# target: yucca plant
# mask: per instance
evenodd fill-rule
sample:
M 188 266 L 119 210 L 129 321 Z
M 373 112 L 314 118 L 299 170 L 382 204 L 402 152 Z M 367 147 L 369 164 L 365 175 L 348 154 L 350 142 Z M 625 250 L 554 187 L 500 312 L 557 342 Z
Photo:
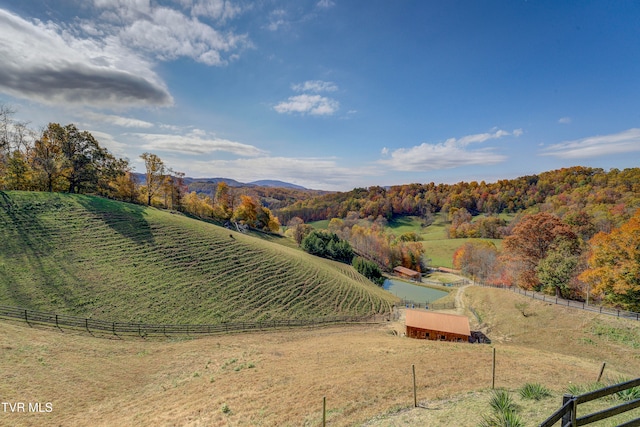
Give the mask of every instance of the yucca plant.
M 479 427 L 520 427 L 524 425 L 522 420 L 517 413 L 517 405 L 516 405 L 508 392 L 504 390 L 495 390 L 493 393 L 489 403 L 493 411 L 491 414 L 483 416 Z
M 599 389 L 604 387 L 607 385 L 600 382 L 594 382 L 586 384 L 570 384 L 567 388 L 567 392 L 575 396 L 579 395 Z
M 640 385 L 632 388 L 624 390 L 617 392 L 614 396 L 618 399 L 624 401 L 630 401 L 640 399 Z M 629 381 L 629 379 L 624 377 L 619 377 L 611 384 L 616 384 L 623 383 Z
M 496 413 L 513 412 L 516 410 L 516 406 L 511 397 L 509 393 L 505 390 L 495 390 L 489 403 L 491 407 Z
M 484 415 L 479 427 L 521 427 L 525 425 L 521 418 L 517 413 L 510 411 L 496 413 L 489 415 Z
M 520 396 L 524 399 L 533 400 L 537 401 L 547 397 L 551 396 L 551 392 L 547 388 L 542 385 L 538 383 L 527 383 L 519 390 Z

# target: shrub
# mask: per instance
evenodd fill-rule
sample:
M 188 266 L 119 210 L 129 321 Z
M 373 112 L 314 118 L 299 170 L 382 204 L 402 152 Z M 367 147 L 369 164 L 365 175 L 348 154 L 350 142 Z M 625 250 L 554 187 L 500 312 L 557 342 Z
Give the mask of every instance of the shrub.
M 302 249 L 311 254 L 330 259 L 346 263 L 351 263 L 353 256 L 353 250 L 350 244 L 346 241 L 339 238 L 335 233 L 325 232 L 317 230 L 314 230 L 302 240 L 301 245 Z
M 373 282 L 380 286 L 382 286 L 385 280 L 379 267 L 376 263 L 365 259 L 361 257 L 355 257 L 352 262 L 352 266 L 361 274 L 369 279 Z

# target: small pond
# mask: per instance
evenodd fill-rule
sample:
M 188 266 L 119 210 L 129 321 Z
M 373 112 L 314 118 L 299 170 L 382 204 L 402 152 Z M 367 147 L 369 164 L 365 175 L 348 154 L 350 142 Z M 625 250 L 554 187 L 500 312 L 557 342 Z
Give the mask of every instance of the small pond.
M 447 295 L 448 292 L 430 288 L 398 280 L 390 279 L 386 279 L 382 287 L 389 292 L 400 298 L 418 303 L 430 303 Z

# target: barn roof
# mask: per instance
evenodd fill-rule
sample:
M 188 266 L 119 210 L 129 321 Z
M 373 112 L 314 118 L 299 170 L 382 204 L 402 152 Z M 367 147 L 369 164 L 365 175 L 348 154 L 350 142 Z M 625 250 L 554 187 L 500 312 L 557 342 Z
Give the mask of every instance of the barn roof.
M 393 270 L 398 273 L 409 276 L 415 276 L 419 277 L 421 276 L 420 272 L 401 266 L 396 266 Z
M 432 330 L 463 335 L 471 336 L 468 317 L 464 316 L 444 313 L 439 313 L 420 310 L 406 310 L 406 326 L 422 329 Z

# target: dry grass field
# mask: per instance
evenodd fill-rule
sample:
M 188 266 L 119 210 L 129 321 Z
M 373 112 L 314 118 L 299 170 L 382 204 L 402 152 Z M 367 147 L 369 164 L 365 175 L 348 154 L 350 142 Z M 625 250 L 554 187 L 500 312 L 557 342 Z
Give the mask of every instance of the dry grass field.
M 0 395 L 2 402 L 51 402 L 53 411 L 41 413 L 12 413 L 0 407 L 0 425 L 127 426 L 317 426 L 321 424 L 322 397 L 327 396 L 327 424 L 331 426 L 384 426 L 435 425 L 476 426 L 486 409 L 491 383 L 492 346 L 497 350 L 496 386 L 515 391 L 527 382 L 539 382 L 553 391 L 554 397 L 522 409 L 527 425 L 536 425 L 557 408 L 566 385 L 595 381 L 602 361 L 607 361 L 606 375 L 612 378 L 637 377 L 640 372 L 640 324 L 542 303 L 506 291 L 469 287 L 461 298 L 467 310 L 473 308 L 472 320 L 493 339 L 493 346 L 421 341 L 401 337 L 393 332 L 402 330 L 402 323 L 368 326 L 359 325 L 205 337 L 197 339 L 155 339 L 94 337 L 85 333 L 30 326 L 20 322 L 2 321 L 0 339 Z M 420 408 L 413 409 L 411 365 L 416 367 Z M 526 317 L 520 312 L 524 304 Z

